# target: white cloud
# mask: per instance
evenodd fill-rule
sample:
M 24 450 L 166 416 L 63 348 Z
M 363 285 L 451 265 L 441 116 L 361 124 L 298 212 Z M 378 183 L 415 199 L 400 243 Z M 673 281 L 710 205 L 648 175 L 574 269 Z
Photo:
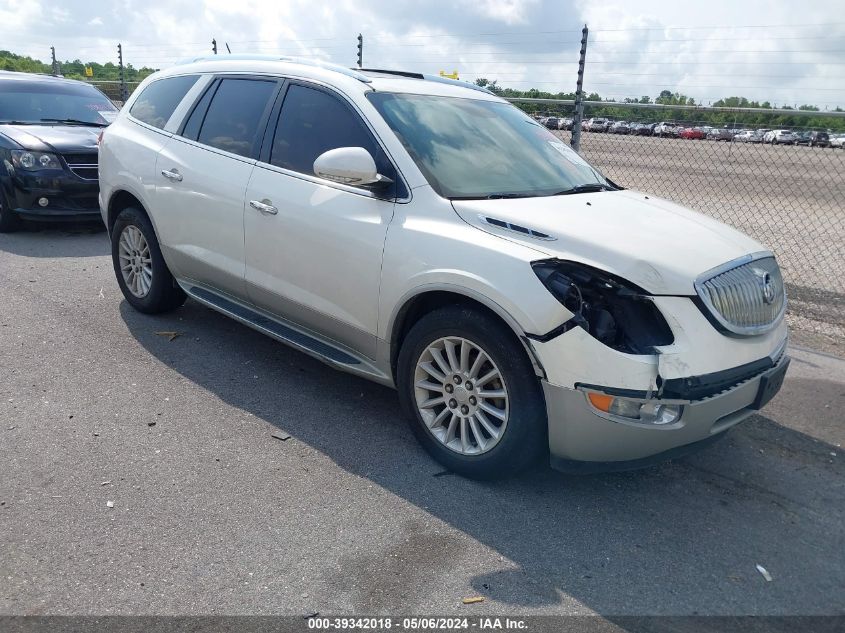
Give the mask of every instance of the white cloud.
M 590 30 L 585 87 L 604 96 L 655 96 L 662 89 L 679 90 L 705 103 L 730 94 L 791 104 L 845 105 L 845 22 L 838 22 L 837 0 L 803 0 L 798 15 L 792 0 L 681 2 L 665 0 L 642 0 L 613 4 L 582 0 L 433 0 L 427 2 L 387 0 L 336 0 L 330 4 L 302 0 L 87 0 L 84 11 L 62 9 L 37 1 L 0 0 L 0 23 L 6 26 L 3 47 L 47 60 L 51 44 L 61 59 L 114 60 L 117 41 L 123 44 L 126 61 L 136 66 L 164 67 L 183 57 L 210 53 L 212 36 L 222 53 L 227 42 L 235 53 L 258 52 L 312 56 L 350 66 L 355 62 L 357 33 L 363 33 L 365 65 L 431 72 L 458 70 L 463 78 L 488 77 L 505 86 L 567 92 L 574 91 L 581 24 L 588 22 Z M 744 27 L 763 24 L 779 25 L 766 29 Z

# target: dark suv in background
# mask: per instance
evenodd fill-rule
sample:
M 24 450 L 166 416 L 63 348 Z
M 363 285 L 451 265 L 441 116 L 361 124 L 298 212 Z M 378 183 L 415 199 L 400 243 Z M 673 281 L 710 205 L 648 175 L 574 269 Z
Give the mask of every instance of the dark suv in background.
M 4 168 L 0 172 L 0 232 L 9 232 L 19 227 L 21 218 L 32 220 L 94 220 L 99 218 L 97 141 L 100 130 L 108 125 L 117 114 L 117 109 L 105 95 L 92 86 L 83 82 L 42 75 L 0 71 L 0 155 Z
M 821 131 L 806 131 L 801 134 L 796 142 L 799 145 L 807 145 L 811 147 L 816 146 L 825 147 L 829 147 L 830 145 L 829 135 L 825 132 Z

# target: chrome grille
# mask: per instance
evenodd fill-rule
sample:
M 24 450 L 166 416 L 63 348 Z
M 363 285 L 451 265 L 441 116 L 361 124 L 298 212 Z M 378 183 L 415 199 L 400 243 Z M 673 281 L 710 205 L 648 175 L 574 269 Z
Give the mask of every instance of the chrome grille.
M 89 180 L 97 180 L 98 176 L 98 153 L 80 153 L 78 154 L 64 154 L 63 157 L 68 165 L 69 169 L 75 174 L 81 178 Z
M 759 334 L 773 328 L 783 315 L 786 305 L 785 291 L 782 276 L 775 258 L 767 253 L 759 256 L 749 256 L 740 261 L 732 262 L 706 274 L 695 283 L 696 291 L 713 317 L 726 329 L 735 334 L 748 335 Z

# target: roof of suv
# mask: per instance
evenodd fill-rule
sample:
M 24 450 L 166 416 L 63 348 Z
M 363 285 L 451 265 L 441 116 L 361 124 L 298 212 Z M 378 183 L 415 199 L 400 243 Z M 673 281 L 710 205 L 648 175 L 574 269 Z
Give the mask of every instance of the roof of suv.
M 435 76 L 403 71 L 374 69 L 352 69 L 315 60 L 291 57 L 258 55 L 218 55 L 188 59 L 155 74 L 159 76 L 180 75 L 195 72 L 217 72 L 283 74 L 289 76 L 317 80 L 353 91 L 377 91 L 450 96 L 499 101 L 501 99 L 485 89 L 470 83 Z

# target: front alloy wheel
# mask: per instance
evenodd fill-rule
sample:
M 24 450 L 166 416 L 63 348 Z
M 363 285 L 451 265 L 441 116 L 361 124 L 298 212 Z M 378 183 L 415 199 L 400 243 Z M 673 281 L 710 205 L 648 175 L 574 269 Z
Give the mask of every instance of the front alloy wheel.
M 539 380 L 525 350 L 510 328 L 490 312 L 457 304 L 442 307 L 422 316 L 405 335 L 398 354 L 396 382 L 400 400 L 414 434 L 431 456 L 451 471 L 471 478 L 486 479 L 507 477 L 536 464 L 548 450 L 546 406 Z
M 500 370 L 485 351 L 479 346 L 462 337 L 444 337 L 432 342 L 424 351 L 416 364 L 415 381 L 415 400 L 420 415 L 432 435 L 447 448 L 463 455 L 476 455 L 487 452 L 496 446 L 506 430 L 509 413 L 507 388 Z

